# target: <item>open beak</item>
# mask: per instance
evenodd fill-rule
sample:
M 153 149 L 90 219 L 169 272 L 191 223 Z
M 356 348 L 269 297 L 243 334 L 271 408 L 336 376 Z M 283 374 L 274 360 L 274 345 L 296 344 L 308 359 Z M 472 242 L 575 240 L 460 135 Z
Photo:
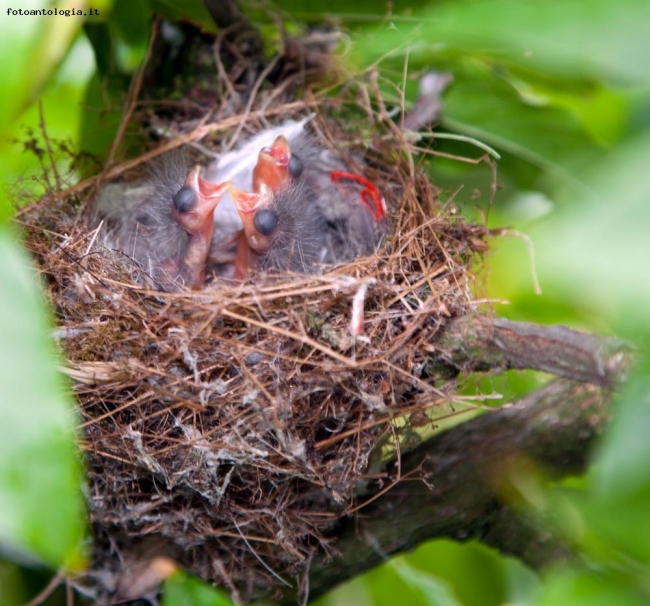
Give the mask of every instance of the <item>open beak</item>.
M 290 177 L 288 168 L 291 157 L 291 152 L 289 144 L 285 136 L 279 135 L 270 147 L 263 148 L 259 153 L 258 160 L 253 172 L 253 187 L 254 191 L 258 192 L 263 184 L 276 193 L 284 189 Z
M 232 185 L 231 181 L 215 184 L 205 180 L 200 175 L 200 166 L 196 165 L 188 174 L 183 185 L 190 188 L 196 193 L 196 204 L 192 210 L 179 216 L 179 221 L 184 228 L 191 234 L 203 234 L 212 229 L 214 210 L 219 202 Z
M 198 180 L 198 190 L 202 199 L 214 200 L 214 205 L 212 211 L 216 207 L 218 203 L 225 194 L 232 186 L 232 181 L 227 181 L 217 184 L 211 182 L 199 177 Z
M 235 188 L 230 190 L 230 194 L 243 221 L 244 216 L 254 213 L 257 209 L 262 207 L 263 199 L 261 193 L 248 192 Z
M 291 154 L 290 146 L 287 140 L 283 135 L 279 135 L 270 147 L 265 149 L 270 156 L 274 158 L 279 165 L 288 165 Z
M 200 167 L 201 166 L 197 165 L 191 169 L 188 173 L 183 185 L 190 188 L 195 191 L 198 191 L 199 187 L 200 171 Z
M 200 176 L 200 167 L 198 164 L 188 173 L 184 185 L 190 188 L 199 194 L 199 206 L 205 206 L 212 205 L 212 212 L 216 206 L 226 192 L 232 187 L 232 181 L 227 181 L 217 184 L 211 182 L 204 179 Z

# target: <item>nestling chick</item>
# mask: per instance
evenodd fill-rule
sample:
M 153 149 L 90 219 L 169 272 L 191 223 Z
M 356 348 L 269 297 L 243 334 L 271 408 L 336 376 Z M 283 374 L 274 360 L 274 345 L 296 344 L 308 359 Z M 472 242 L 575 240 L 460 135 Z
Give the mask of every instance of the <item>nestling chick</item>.
M 330 168 L 342 169 L 344 164 L 331 151 L 304 142 L 306 134 L 297 139 L 304 150 L 303 156 L 296 153 L 285 137 L 280 134 L 272 145 L 261 150 L 253 174 L 253 193 L 247 193 L 238 189 L 232 190 L 231 194 L 243 223 L 247 241 L 253 253 L 247 259 L 250 265 L 263 270 L 289 270 L 312 274 L 323 265 L 348 261 L 360 255 L 373 253 L 378 240 L 379 227 L 385 216 L 385 205 L 377 188 L 360 176 Z M 238 273 L 242 274 L 244 262 L 241 250 L 238 255 Z
M 232 189 L 231 195 L 238 209 L 244 225 L 244 231 L 249 248 L 248 259 L 249 267 L 265 271 L 273 271 L 303 273 L 312 273 L 318 271 L 324 245 L 325 225 L 321 215 L 315 211 L 309 202 L 313 197 L 313 193 L 305 183 L 296 181 L 277 193 L 273 193 L 264 183 L 260 187 L 260 192 L 253 193 Z
M 151 167 L 149 177 L 142 186 L 130 192 L 120 185 L 109 186 L 100 192 L 95 204 L 95 218 L 107 221 L 109 243 L 137 261 L 161 290 L 172 291 L 182 287 L 199 288 L 203 286 L 206 261 L 212 237 L 214 209 L 231 184 L 227 182 L 215 185 L 199 177 L 199 166 L 189 171 L 184 152 L 173 152 L 164 156 Z

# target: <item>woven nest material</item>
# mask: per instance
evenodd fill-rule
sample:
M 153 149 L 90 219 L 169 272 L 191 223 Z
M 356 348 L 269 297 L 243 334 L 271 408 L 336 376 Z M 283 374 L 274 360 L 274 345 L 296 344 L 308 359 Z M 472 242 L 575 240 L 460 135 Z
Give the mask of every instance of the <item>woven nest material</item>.
M 148 544 L 203 578 L 240 590 L 243 600 L 281 586 L 278 578 L 293 579 L 305 573 L 314 554 L 336 555 L 336 545 L 328 540 L 337 520 L 363 506 L 363 491 L 375 480 L 369 466 L 383 446 L 422 420 L 422 412 L 435 420 L 437 408 L 455 387 L 431 373 L 438 335 L 449 320 L 474 309 L 470 269 L 484 248 L 485 230 L 451 213 L 437 202 L 435 189 L 414 163 L 409 144 L 393 123 L 363 115 L 363 136 L 357 123 L 342 123 L 340 108 L 358 101 L 358 90 L 352 87 L 335 101 L 320 101 L 315 125 L 327 145 L 336 139 L 343 154 L 363 154 L 367 164 L 361 170 L 384 192 L 393 221 L 393 231 L 376 254 L 314 276 L 252 277 L 240 285 L 215 284 L 201 292 L 162 293 L 143 288 L 134 275 L 134 265 L 123 253 L 99 246 L 100 239 L 79 220 L 79 208 L 68 199 L 34 205 L 20 214 L 26 240 L 44 276 L 59 325 L 56 333 L 81 411 L 82 446 L 88 466 L 88 502 L 95 535 L 95 570 L 117 570 L 130 555 Z M 289 115 L 277 98 L 261 95 L 248 114 L 239 116 L 251 132 L 262 125 L 257 108 L 266 108 L 267 115 Z M 230 117 L 229 128 L 216 128 L 208 144 L 216 149 L 238 128 L 238 121 Z M 364 337 L 354 337 L 350 329 L 354 309 L 363 309 Z M 290 102 L 291 117 L 304 117 L 314 110 L 314 102 Z

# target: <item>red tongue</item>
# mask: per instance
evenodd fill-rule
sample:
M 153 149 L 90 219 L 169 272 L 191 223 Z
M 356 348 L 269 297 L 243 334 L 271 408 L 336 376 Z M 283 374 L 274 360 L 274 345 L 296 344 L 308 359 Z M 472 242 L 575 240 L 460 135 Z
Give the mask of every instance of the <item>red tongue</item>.
M 276 163 L 281 166 L 288 166 L 290 159 L 290 148 L 288 142 L 284 136 L 279 135 L 270 147 L 264 149 L 264 151 L 274 159 Z
M 333 183 L 339 183 L 343 180 L 355 181 L 365 188 L 360 191 L 361 200 L 376 222 L 380 221 L 386 214 L 384 199 L 379 189 L 373 183 L 361 176 L 351 173 L 339 171 L 334 171 L 330 173 L 330 177 Z
M 266 152 L 275 160 L 278 165 L 283 166 L 287 166 L 290 159 L 288 155 L 283 149 L 276 147 L 270 147 L 272 148 L 267 148 Z

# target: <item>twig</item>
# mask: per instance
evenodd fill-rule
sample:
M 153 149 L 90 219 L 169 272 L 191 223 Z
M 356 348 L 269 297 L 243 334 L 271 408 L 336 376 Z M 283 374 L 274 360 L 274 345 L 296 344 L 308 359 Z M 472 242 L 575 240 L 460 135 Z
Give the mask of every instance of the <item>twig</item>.
M 42 99 L 39 99 L 38 103 L 39 113 L 39 125 L 47 150 L 51 168 L 55 178 L 57 192 L 61 192 L 62 183 L 56 164 L 56 160 L 52 149 L 49 137 L 47 133 L 44 116 Z
M 157 32 L 159 19 L 157 14 L 152 25 L 151 35 L 146 53 L 140 66 L 136 72 L 131 82 L 129 89 L 121 122 L 108 154 L 106 162 L 106 168 L 104 172 L 112 165 L 119 146 L 123 139 L 127 129 L 131 121 L 132 115 L 137 105 L 144 75 L 150 59 Z M 102 174 L 99 179 L 102 180 Z
M 306 344 L 324 353 L 348 367 L 353 368 L 357 366 L 354 360 L 350 359 L 327 347 L 305 335 L 298 335 L 276 326 L 245 317 L 225 309 L 221 309 L 221 314 L 242 322 L 246 324 L 250 324 L 281 335 L 293 340 Z
M 523 241 L 526 245 L 528 251 L 532 281 L 535 294 L 538 295 L 542 294 L 542 293 L 537 274 L 535 258 L 535 248 L 532 239 L 527 234 L 514 230 L 508 229 L 502 231 L 503 235 L 509 235 Z
M 233 524 L 234 524 L 242 539 L 245 543 L 251 552 L 260 563 L 272 576 L 278 580 L 287 587 L 292 588 L 292 585 L 285 580 L 276 572 L 269 567 L 257 553 L 246 538 L 241 532 L 236 520 L 233 519 Z
M 50 581 L 42 591 L 24 606 L 37 606 L 43 603 L 66 578 L 64 573 L 60 570 L 54 575 Z
M 218 81 L 226 86 L 229 99 L 236 99 L 237 94 L 231 81 L 225 69 L 225 67 L 221 58 L 221 49 L 225 37 L 228 31 L 227 29 L 221 29 L 218 33 L 215 41 L 213 54 L 219 77 Z
M 258 77 L 251 90 L 249 99 L 245 108 L 244 112 L 230 141 L 225 147 L 224 152 L 230 150 L 237 141 L 243 128 L 251 114 L 252 107 L 256 99 L 259 90 L 262 84 L 278 62 L 280 55 L 275 55 Z M 262 111 L 262 115 L 264 115 L 265 111 Z
M 425 133 L 419 133 L 419 138 L 424 138 L 428 136 L 435 139 L 443 139 L 460 141 L 469 143 L 485 151 L 498 160 L 501 159 L 500 154 L 494 149 L 478 139 L 469 136 L 442 132 L 436 132 L 429 135 Z

